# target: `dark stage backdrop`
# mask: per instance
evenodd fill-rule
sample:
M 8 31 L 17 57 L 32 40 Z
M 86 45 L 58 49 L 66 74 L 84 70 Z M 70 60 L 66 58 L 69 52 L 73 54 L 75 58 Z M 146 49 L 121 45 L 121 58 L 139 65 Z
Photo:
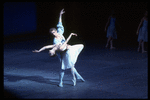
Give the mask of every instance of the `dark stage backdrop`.
M 25 34 L 35 32 L 37 28 L 37 16 L 36 11 L 37 13 L 36 4 L 33 2 L 7 2 L 3 4 L 3 11 L 4 9 L 3 16 L 3 20 L 4 30 L 3 32 L 4 36 L 12 35 Z
M 120 43 L 137 45 L 137 37 L 136 32 L 141 19 L 144 15 L 144 14 L 147 9 L 147 2 L 35 2 L 37 3 L 30 2 L 26 3 L 22 2 L 23 3 L 5 3 L 4 6 L 4 35 L 14 34 L 18 33 L 21 34 L 25 32 L 32 31 L 36 31 L 35 35 L 38 36 L 45 36 L 50 38 L 50 42 L 52 42 L 52 39 L 48 31 L 52 27 L 56 27 L 57 23 L 58 23 L 59 13 L 62 8 L 66 9 L 65 10 L 65 14 L 62 17 L 63 24 L 65 29 L 65 33 L 64 36 L 66 37 L 72 32 L 74 32 L 78 34 L 78 38 L 72 38 L 70 42 L 77 41 L 85 43 L 89 42 L 90 43 L 105 44 L 107 40 L 106 36 L 106 32 L 104 32 L 104 29 L 109 16 L 112 9 L 116 12 L 116 18 L 119 24 L 116 27 L 118 37 L 119 38 L 113 42 L 115 42 Z

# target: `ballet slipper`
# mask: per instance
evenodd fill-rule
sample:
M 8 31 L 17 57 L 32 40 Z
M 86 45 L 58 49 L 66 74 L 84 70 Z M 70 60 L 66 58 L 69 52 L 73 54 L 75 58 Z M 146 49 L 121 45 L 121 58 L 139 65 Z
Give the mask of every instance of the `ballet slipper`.
M 63 87 L 63 83 L 61 81 L 58 86 L 61 87 Z
M 80 76 L 78 76 L 77 79 L 79 79 L 83 82 L 85 82 L 85 80 Z

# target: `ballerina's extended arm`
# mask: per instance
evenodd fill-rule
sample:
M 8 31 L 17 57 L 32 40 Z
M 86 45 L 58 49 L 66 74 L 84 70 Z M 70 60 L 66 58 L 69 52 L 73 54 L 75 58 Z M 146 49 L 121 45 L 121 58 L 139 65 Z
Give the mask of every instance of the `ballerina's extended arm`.
M 48 45 L 43 47 L 39 50 L 35 50 L 31 52 L 40 52 L 46 49 L 49 49 L 55 47 L 55 45 Z
M 67 45 L 67 44 L 71 37 L 73 35 L 77 36 L 77 34 L 73 33 L 71 33 L 67 39 L 59 48 L 60 51 L 64 51 L 63 50 Z
M 63 51 L 63 50 L 67 45 L 67 44 L 71 37 L 73 35 L 77 36 L 77 34 L 73 33 L 71 33 L 69 37 L 67 39 L 58 49 L 61 51 Z M 39 50 L 35 50 L 31 52 L 40 52 L 45 50 L 46 49 L 54 48 L 55 46 L 59 46 L 57 45 L 48 45 L 43 47 Z

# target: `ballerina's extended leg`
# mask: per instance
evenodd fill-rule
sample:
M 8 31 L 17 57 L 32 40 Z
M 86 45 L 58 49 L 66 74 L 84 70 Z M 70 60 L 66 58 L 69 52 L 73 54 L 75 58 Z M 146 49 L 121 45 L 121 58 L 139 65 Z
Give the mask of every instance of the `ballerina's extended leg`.
M 74 72 L 77 77 L 77 79 L 79 79 L 84 82 L 85 81 L 77 71 L 74 66 Z M 81 44 L 77 45 L 79 46 L 78 49 L 79 47 L 78 51 L 78 54 L 81 52 L 84 47 L 85 46 Z
M 79 78 L 82 82 L 86 82 L 85 81 L 82 77 L 77 71 L 74 67 L 74 73 L 77 77 L 78 80 Z

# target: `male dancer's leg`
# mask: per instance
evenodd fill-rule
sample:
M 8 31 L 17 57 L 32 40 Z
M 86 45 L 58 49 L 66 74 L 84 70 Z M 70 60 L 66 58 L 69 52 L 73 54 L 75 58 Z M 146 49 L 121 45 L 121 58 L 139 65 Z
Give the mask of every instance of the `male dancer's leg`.
M 63 87 L 63 83 L 64 71 L 66 70 L 61 69 L 60 71 L 59 80 L 60 84 L 59 82 L 59 87 Z

